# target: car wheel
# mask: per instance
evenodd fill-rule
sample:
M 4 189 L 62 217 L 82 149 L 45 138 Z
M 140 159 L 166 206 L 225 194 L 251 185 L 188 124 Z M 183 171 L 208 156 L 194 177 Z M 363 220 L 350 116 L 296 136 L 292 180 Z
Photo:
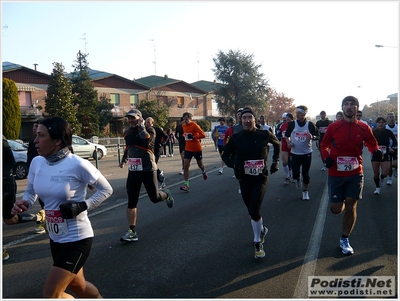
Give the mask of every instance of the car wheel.
M 15 173 L 17 179 L 25 179 L 27 176 L 28 172 L 28 168 L 26 164 L 21 162 L 16 163 L 16 164 L 14 169 Z
M 103 155 L 104 155 L 102 150 L 98 148 L 97 149 L 97 159 L 100 160 L 102 159 Z M 93 153 L 93 158 L 96 159 L 96 152 Z

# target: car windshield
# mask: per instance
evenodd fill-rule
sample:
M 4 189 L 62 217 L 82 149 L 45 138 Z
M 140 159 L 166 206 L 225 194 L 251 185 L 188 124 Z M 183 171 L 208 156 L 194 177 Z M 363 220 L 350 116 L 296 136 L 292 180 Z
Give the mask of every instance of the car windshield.
M 13 151 L 26 151 L 27 149 L 28 148 L 24 145 L 18 142 L 11 140 L 7 140 L 10 146 Z

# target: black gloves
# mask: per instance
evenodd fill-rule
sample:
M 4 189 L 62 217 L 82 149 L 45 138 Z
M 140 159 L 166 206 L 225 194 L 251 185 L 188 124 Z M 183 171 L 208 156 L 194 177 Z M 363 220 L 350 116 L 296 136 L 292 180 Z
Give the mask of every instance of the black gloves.
M 87 205 L 85 201 L 81 202 L 74 202 L 60 205 L 60 209 L 62 217 L 66 219 L 71 219 L 75 217 L 85 210 L 87 210 Z
M 325 166 L 328 168 L 332 167 L 334 163 L 334 159 L 333 159 L 329 157 L 327 157 L 324 161 Z
M 375 150 L 372 155 L 372 160 L 377 161 L 378 161 L 382 160 L 383 156 L 383 154 L 381 150 L 379 149 L 377 150 Z
M 189 133 L 190 134 L 186 134 L 187 139 L 191 140 L 195 139 L 194 138 L 193 134 Z
M 273 162 L 271 165 L 270 169 L 270 173 L 272 174 L 278 171 L 279 169 L 279 162 Z

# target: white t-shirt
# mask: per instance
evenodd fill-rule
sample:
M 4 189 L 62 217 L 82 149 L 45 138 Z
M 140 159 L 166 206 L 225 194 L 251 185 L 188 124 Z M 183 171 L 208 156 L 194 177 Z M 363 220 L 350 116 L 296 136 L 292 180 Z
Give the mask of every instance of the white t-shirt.
M 28 180 L 28 184 L 23 199 L 30 203 L 30 208 L 33 203 L 31 197 L 32 194 L 36 194 L 40 197 L 44 204 L 44 209 L 46 213 L 46 221 L 50 237 L 53 241 L 61 243 L 71 242 L 94 236 L 94 233 L 87 215 L 87 210 L 80 213 L 76 218 L 68 219 L 62 219 L 59 205 L 71 202 L 80 202 L 85 201 L 87 192 L 87 185 L 95 183 L 101 173 L 89 162 L 73 154 L 69 154 L 66 158 L 54 163 L 49 163 L 43 156 L 38 156 L 33 159 L 29 169 Z M 89 209 L 92 205 L 87 203 Z

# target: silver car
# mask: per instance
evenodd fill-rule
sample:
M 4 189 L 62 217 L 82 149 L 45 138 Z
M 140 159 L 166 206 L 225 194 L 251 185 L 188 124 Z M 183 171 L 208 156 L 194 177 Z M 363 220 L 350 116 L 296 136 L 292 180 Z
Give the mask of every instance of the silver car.
M 95 150 L 97 146 L 97 159 L 99 160 L 103 157 L 107 155 L 107 148 L 103 145 L 90 142 L 87 140 L 81 137 L 73 135 L 72 138 L 72 145 L 74 153 L 75 154 L 83 158 L 95 158 L 96 154 Z
M 27 155 L 27 150 L 28 150 L 27 146 L 15 140 L 7 140 L 12 150 L 16 163 L 14 167 L 13 173 L 14 173 L 17 179 L 22 179 L 26 178 L 28 174 Z

